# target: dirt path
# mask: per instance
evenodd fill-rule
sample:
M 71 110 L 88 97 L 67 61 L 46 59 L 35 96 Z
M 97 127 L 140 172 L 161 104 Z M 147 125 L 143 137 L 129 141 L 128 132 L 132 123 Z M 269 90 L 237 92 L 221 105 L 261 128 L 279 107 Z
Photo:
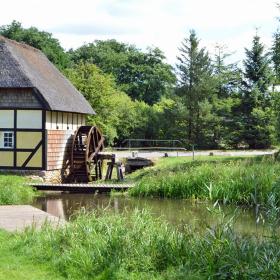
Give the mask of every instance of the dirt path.
M 133 153 L 137 152 L 137 156 L 146 158 L 150 158 L 150 159 L 163 157 L 166 152 L 169 156 L 192 157 L 193 155 L 192 151 L 177 151 L 179 152 L 173 151 L 142 151 L 132 150 L 130 151 L 114 151 L 111 153 L 115 153 L 118 158 L 122 158 L 131 157 Z M 195 156 L 207 156 L 211 154 L 212 152 L 214 156 L 248 156 L 267 155 L 275 153 L 278 150 L 274 150 L 271 149 L 267 150 L 234 150 L 230 151 L 218 150 L 213 150 L 195 151 Z

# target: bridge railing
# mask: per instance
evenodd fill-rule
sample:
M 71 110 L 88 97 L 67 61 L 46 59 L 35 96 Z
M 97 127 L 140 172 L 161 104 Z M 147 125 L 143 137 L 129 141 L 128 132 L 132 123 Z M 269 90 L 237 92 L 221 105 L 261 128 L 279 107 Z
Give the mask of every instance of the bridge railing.
M 166 139 L 162 140 L 154 139 L 125 139 L 125 141 L 124 139 L 119 147 L 114 147 L 115 149 L 120 150 L 132 150 L 130 149 L 137 150 L 158 150 L 175 151 L 179 150 L 180 151 L 184 151 L 188 150 L 184 147 L 182 141 L 175 139 Z

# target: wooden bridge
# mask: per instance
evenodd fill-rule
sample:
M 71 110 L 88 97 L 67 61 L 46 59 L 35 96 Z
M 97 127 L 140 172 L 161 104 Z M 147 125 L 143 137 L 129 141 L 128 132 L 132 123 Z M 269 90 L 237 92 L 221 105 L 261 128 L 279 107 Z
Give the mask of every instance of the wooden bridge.
M 31 183 L 33 184 L 29 184 L 38 190 L 45 191 L 63 191 L 81 193 L 93 193 L 98 192 L 100 193 L 109 192 L 113 190 L 118 191 L 126 191 L 134 186 L 133 184 L 110 184 L 106 183 L 98 184 L 60 184 L 40 183 Z

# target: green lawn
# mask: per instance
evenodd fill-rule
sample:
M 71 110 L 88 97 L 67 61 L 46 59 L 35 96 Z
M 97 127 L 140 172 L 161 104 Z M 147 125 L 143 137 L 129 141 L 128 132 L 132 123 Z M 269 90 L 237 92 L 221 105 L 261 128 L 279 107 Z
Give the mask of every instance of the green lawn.
M 34 262 L 31 255 L 19 254 L 16 248 L 16 243 L 19 237 L 12 234 L 7 233 L 3 231 L 0 231 L 0 280 L 37 280 L 44 280 L 63 279 L 57 274 L 53 272 L 53 268 L 48 264 L 42 264 Z

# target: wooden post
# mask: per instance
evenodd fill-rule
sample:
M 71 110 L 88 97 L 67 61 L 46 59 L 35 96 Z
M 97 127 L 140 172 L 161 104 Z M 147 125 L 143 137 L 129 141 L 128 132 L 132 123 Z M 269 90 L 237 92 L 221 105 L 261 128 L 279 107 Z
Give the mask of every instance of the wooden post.
M 192 154 L 193 162 L 195 159 L 195 152 L 194 145 L 192 145 Z

